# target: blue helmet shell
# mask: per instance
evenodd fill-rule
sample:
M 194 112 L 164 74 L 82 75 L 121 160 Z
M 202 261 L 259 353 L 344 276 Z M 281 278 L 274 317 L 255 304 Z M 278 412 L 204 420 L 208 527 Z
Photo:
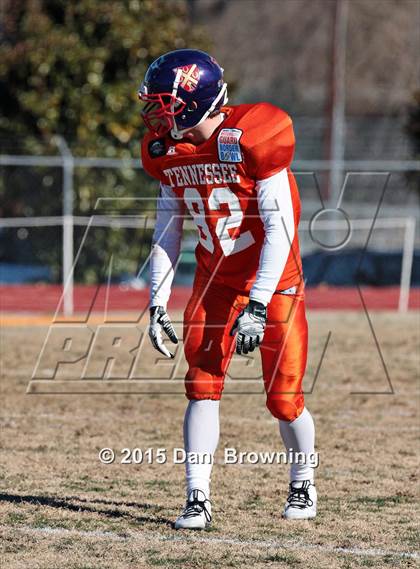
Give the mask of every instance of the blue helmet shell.
M 148 69 L 139 91 L 141 99 L 147 100 L 147 96 L 154 95 L 172 96 L 185 103 L 181 111 L 173 115 L 172 134 L 179 134 L 184 130 L 198 125 L 214 111 L 216 111 L 227 102 L 226 85 L 223 79 L 223 70 L 212 56 L 202 51 L 193 49 L 181 49 L 166 53 L 155 60 Z

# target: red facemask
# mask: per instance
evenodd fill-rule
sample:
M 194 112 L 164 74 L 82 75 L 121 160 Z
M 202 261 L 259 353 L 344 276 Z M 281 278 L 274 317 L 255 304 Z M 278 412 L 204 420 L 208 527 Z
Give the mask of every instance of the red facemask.
M 170 93 L 151 94 L 139 93 L 139 98 L 146 103 L 141 113 L 144 122 L 149 130 L 155 134 L 161 136 L 170 131 L 174 126 L 174 117 L 178 115 L 184 110 L 186 103 Z

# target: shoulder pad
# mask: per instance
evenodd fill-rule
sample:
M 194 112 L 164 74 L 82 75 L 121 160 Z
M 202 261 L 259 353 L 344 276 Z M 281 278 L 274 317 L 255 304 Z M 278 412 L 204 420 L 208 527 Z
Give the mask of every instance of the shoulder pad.
M 241 145 L 248 172 L 254 179 L 263 179 L 273 175 L 283 169 L 289 167 L 293 158 L 295 144 L 295 140 L 291 118 L 285 111 L 269 103 L 260 103 L 251 106 L 245 114 L 238 120 L 237 125 L 243 132 L 241 139 Z

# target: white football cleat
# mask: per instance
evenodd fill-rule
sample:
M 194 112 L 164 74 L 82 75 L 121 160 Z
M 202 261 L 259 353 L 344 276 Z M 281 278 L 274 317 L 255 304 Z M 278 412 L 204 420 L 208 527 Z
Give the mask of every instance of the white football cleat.
M 282 516 L 286 519 L 292 520 L 303 519 L 311 519 L 316 517 L 317 499 L 317 494 L 315 486 L 309 479 L 304 481 L 292 481 L 289 486 L 289 493 Z
M 211 502 L 206 497 L 205 493 L 198 489 L 193 489 L 189 493 L 185 507 L 182 513 L 175 522 L 174 527 L 176 529 L 205 529 L 210 523 L 212 518 L 211 513 Z

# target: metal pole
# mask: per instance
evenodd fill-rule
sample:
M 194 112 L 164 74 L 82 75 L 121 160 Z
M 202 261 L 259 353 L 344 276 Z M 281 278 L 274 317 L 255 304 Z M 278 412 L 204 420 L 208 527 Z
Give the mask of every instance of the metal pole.
M 63 203 L 62 207 L 63 217 L 63 237 L 62 260 L 63 298 L 63 312 L 65 316 L 72 315 L 74 306 L 73 297 L 73 209 L 74 187 L 73 181 L 74 169 L 74 158 L 66 141 L 62 136 L 57 135 L 53 139 L 59 150 L 62 157 L 63 173 Z
M 348 0 L 336 0 L 334 27 L 334 31 L 332 87 L 332 109 L 331 132 L 331 142 L 330 155 L 332 163 L 330 173 L 329 185 L 330 191 L 330 207 L 334 209 L 337 205 L 343 180 L 343 166 L 345 151 L 345 78 L 348 14 L 349 9 Z
M 403 313 L 408 311 L 409 305 L 409 300 L 411 281 L 412 266 L 415 246 L 415 231 L 416 219 L 412 217 L 406 219 L 405 233 L 404 238 L 404 244 L 402 254 L 402 267 L 401 272 L 400 293 L 398 310 Z

